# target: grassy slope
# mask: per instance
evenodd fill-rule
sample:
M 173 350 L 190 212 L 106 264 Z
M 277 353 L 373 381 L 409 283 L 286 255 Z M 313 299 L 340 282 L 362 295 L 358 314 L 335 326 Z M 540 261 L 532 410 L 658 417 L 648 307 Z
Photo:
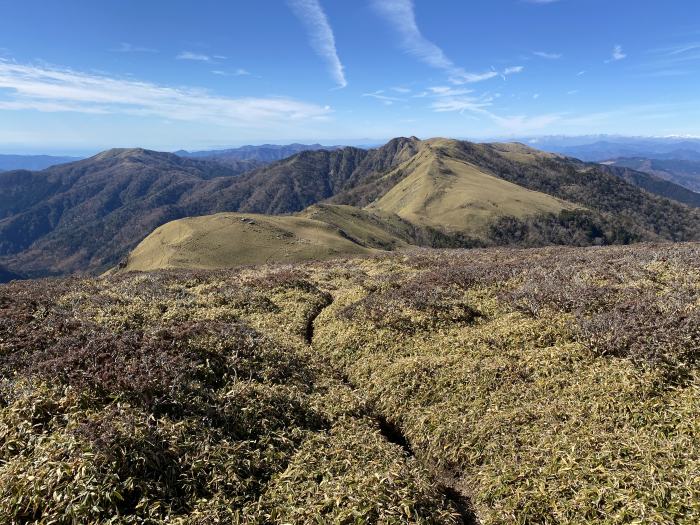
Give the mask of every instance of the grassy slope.
M 325 259 L 341 255 L 368 254 L 371 250 L 346 238 L 335 228 L 317 220 L 284 216 L 267 216 L 251 214 L 221 213 L 215 215 L 182 219 L 161 226 L 138 245 L 128 258 L 127 270 L 134 271 L 175 268 L 212 269 L 276 262 L 292 262 Z
M 449 147 L 452 141 L 438 140 L 425 141 L 422 150 L 410 165 L 411 173 L 402 180 L 380 199 L 369 206 L 369 210 L 378 210 L 387 213 L 393 213 L 410 222 L 469 235 L 484 235 L 490 224 L 500 217 L 507 216 L 522 218 L 547 213 L 557 213 L 563 209 L 574 209 L 575 206 L 545 194 L 528 190 L 483 172 L 477 167 L 461 160 L 453 158 L 437 149 Z
M 26 282 L 0 287 L 0 374 L 0 517 L 7 522 L 55 519 L 78 522 L 107 519 L 120 512 L 125 523 L 151 517 L 153 522 L 210 523 L 216 520 L 253 523 L 451 523 L 447 513 L 459 510 L 466 521 L 468 496 L 482 524 L 529 523 L 547 524 L 622 523 L 696 524 L 700 518 L 700 426 L 700 284 L 698 244 L 579 249 L 436 251 L 290 266 L 218 272 L 162 272 L 117 276 L 106 279 Z
M 319 204 L 310 207 L 299 214 L 299 216 L 320 221 L 331 225 L 343 231 L 348 237 L 365 246 L 388 250 L 405 247 L 414 242 L 411 226 L 396 215 L 375 212 L 345 205 Z

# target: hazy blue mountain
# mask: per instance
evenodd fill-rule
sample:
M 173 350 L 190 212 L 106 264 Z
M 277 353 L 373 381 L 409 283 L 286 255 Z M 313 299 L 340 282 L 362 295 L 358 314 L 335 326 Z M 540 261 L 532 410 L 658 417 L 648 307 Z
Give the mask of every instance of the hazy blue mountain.
M 45 169 L 52 166 L 76 161 L 81 159 L 74 157 L 55 156 L 43 155 L 8 155 L 0 154 L 0 171 L 18 170 L 22 169 L 36 171 Z
M 265 144 L 256 146 L 250 145 L 228 149 L 189 152 L 184 150 L 176 151 L 175 154 L 183 157 L 222 161 L 229 163 L 232 161 L 248 161 L 257 163 L 257 167 L 284 159 L 301 152 L 305 151 L 334 150 L 339 149 L 343 146 L 325 146 L 318 144 L 310 144 L 312 145 L 294 143 L 296 144 L 282 145 Z
M 640 157 L 652 159 L 700 160 L 700 139 L 680 137 L 630 137 L 598 135 L 573 137 L 561 136 L 537 137 L 529 137 L 518 139 L 519 141 L 542 150 L 577 158 L 586 161 L 598 162 L 625 157 Z

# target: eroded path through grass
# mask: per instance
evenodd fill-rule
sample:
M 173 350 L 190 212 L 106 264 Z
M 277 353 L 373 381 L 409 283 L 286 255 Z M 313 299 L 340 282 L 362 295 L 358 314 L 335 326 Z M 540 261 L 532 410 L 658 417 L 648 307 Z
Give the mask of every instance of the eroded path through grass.
M 449 480 L 444 474 L 438 479 L 433 468 L 428 465 L 426 468 L 428 472 L 432 472 L 431 480 L 456 512 L 457 522 L 464 525 L 475 525 L 479 523 L 469 497 L 458 489 L 454 481 L 455 476 L 451 475 Z M 387 415 L 380 413 L 376 406 L 367 405 L 368 413 L 374 421 L 381 434 L 386 441 L 401 448 L 407 457 L 415 458 L 415 454 L 408 439 L 401 428 L 389 419 Z M 306 342 L 314 350 L 314 336 L 317 323 L 321 324 L 323 319 L 319 322 L 319 318 L 325 309 L 333 305 L 334 299 L 332 294 L 326 292 L 323 302 L 309 312 L 305 337 Z M 354 385 L 350 381 L 342 370 L 336 370 L 342 379 L 342 383 L 362 397 L 362 392 Z M 333 367 L 332 362 L 328 365 Z

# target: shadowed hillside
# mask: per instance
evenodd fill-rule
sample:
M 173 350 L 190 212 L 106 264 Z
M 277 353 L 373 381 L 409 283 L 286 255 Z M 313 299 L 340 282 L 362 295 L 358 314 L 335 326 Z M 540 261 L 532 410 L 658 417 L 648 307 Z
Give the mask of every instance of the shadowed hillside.
M 650 174 L 657 177 L 687 188 L 695 192 L 700 192 L 700 152 L 696 160 L 663 159 L 634 157 L 630 158 L 619 158 L 604 162 L 604 164 L 618 167 L 629 168 L 636 171 Z
M 16 279 L 20 279 L 23 278 L 19 275 L 12 272 L 1 266 L 0 267 L 0 283 L 4 283 L 9 282 Z
M 237 177 L 239 173 L 220 164 L 181 158 L 171 154 L 139 150 L 111 150 L 88 159 L 38 172 L 17 171 L 3 173 L 0 177 L 0 257 L 8 266 L 36 275 L 99 270 L 115 264 L 145 235 L 161 224 L 188 215 L 180 203 L 198 185 L 209 179 L 217 177 Z

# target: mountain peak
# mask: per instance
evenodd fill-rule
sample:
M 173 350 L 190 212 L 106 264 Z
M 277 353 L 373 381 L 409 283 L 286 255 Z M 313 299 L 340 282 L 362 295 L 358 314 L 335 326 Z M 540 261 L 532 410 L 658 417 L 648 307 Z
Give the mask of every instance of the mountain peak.
M 159 157 L 164 158 L 178 158 L 175 154 L 160 152 L 139 148 L 113 148 L 100 153 L 89 159 L 97 161 L 114 159 L 115 160 L 121 160 L 125 161 L 130 160 L 136 160 Z

